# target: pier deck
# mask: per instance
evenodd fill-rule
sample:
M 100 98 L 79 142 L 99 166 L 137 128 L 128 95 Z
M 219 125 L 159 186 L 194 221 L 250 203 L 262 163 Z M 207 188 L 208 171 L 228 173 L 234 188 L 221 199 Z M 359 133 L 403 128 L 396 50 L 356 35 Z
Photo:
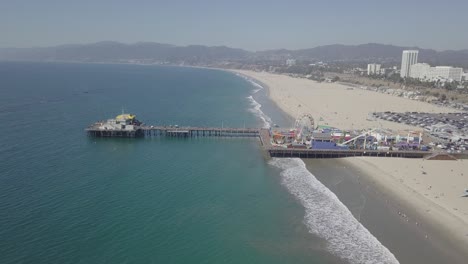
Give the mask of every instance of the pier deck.
M 183 127 L 161 126 L 141 126 L 136 129 L 131 131 L 119 130 L 106 130 L 98 129 L 98 126 L 91 126 L 85 130 L 89 135 L 99 137 L 154 137 L 158 136 L 184 138 L 203 137 L 249 137 L 256 138 L 258 137 L 264 150 L 267 152 L 270 157 L 287 158 L 333 158 L 363 156 L 384 157 L 424 158 L 431 156 L 434 152 L 424 151 L 396 151 L 368 150 L 358 149 L 336 150 L 310 149 L 304 149 L 276 147 L 271 144 L 270 129 L 246 128 L 227 128 L 205 127 Z
M 266 150 L 271 157 L 286 158 L 291 158 L 295 157 L 300 158 L 331 158 L 354 157 L 362 156 L 379 157 L 391 157 L 414 158 L 424 158 L 428 156 L 432 155 L 432 152 L 424 151 L 390 151 L 368 150 L 355 150 L 351 149 L 347 150 L 330 150 L 302 149 L 273 148 L 267 148 Z
M 156 126 L 142 126 L 141 128 L 145 136 L 160 136 L 183 137 L 259 137 L 260 129 L 250 128 L 226 128 L 204 127 L 182 127 L 174 128 L 176 127 Z

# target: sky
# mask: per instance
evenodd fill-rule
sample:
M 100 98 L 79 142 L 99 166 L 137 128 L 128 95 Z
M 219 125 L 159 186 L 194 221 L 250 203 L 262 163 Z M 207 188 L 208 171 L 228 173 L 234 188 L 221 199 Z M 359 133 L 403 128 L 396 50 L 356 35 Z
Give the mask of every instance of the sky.
M 170 0 L 166 1 L 120 0 L 107 1 L 101 0 L 0 0 L 0 47 L 40 47 L 67 44 L 82 44 L 103 41 L 116 41 L 125 43 L 146 42 L 155 42 L 182 45 L 196 44 L 214 46 L 222 45 L 254 51 L 279 48 L 296 49 L 307 48 L 331 44 L 351 44 L 378 43 L 405 46 L 415 46 L 439 50 L 456 49 L 468 49 L 468 0 L 387 0 L 383 1 L 379 0 L 271 0 L 267 1 L 245 0 L 194 0 L 190 1 Z

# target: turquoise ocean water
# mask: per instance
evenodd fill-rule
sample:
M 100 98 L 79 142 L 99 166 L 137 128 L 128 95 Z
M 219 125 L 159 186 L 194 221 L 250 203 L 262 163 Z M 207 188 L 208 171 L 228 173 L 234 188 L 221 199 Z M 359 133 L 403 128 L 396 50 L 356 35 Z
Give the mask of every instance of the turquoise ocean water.
M 148 138 L 142 139 L 96 139 L 85 136 L 84 128 L 92 122 L 116 116 L 123 108 L 147 124 L 242 127 L 268 126 L 274 122 L 286 126 L 290 121 L 267 100 L 264 91 L 257 83 L 224 71 L 180 67 L 154 66 L 41 63 L 0 63 L 0 121 L 3 127 L 0 142 L 0 263 L 341 263 L 343 259 L 354 264 L 368 259 L 391 263 L 393 256 L 355 220 L 346 208 L 304 168 L 299 160 L 267 161 L 256 139 L 228 139 L 212 138 L 190 139 Z M 350 256 L 349 250 L 362 250 L 359 256 Z M 358 244 L 359 248 L 349 248 L 350 243 Z M 313 192 L 320 192 L 318 196 L 308 197 Z M 344 225 L 356 227 L 339 229 Z

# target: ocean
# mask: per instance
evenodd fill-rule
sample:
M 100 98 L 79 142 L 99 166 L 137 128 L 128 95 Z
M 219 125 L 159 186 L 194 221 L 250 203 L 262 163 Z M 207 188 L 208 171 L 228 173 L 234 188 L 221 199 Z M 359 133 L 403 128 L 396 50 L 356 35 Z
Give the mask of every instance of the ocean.
M 266 159 L 257 139 L 221 138 L 203 138 L 173 139 L 169 138 L 117 139 L 88 138 L 83 129 L 93 122 L 113 117 L 123 111 L 136 114 L 141 121 L 153 125 L 248 127 L 288 126 L 292 121 L 268 99 L 264 87 L 250 79 L 225 71 L 184 67 L 126 65 L 5 62 L 0 64 L 0 119 L 3 129 L 0 139 L 0 263 L 398 263 L 393 254 L 363 227 L 337 197 L 310 173 L 300 159 Z

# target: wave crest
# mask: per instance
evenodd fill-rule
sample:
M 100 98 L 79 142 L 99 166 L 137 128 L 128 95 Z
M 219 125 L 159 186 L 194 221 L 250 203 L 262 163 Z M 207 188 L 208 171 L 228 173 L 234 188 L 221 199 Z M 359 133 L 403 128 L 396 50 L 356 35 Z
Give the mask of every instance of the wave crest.
M 272 122 L 271 118 L 264 113 L 261 109 L 261 107 L 262 105 L 255 100 L 252 95 L 251 95 L 246 98 L 251 102 L 252 108 L 248 109 L 251 112 L 256 116 L 262 120 L 263 124 L 263 128 L 270 128 L 272 123 Z
M 354 217 L 348 209 L 337 197 L 337 196 L 319 181 L 307 170 L 303 161 L 296 158 L 281 159 L 277 158 L 273 158 L 269 164 L 281 169 L 281 177 L 282 183 L 301 203 L 305 209 L 305 217 L 304 222 L 311 233 L 323 238 L 327 241 L 327 248 L 334 254 L 352 263 L 399 263 L 394 255 L 384 246 L 358 221 Z
M 247 76 L 237 73 L 236 74 L 236 75 L 244 79 L 250 83 L 255 87 L 257 88 L 252 91 L 252 94 L 254 94 L 263 89 L 265 88 L 260 84 L 258 83 L 253 79 Z

